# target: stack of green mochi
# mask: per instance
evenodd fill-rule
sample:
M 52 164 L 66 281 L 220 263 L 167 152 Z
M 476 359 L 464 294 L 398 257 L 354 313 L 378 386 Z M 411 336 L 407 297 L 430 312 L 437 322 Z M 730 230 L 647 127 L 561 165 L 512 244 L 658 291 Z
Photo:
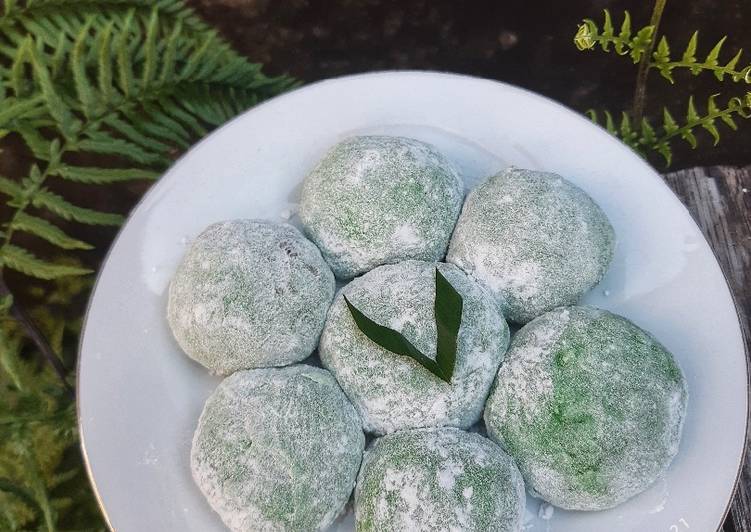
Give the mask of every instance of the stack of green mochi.
M 621 316 L 576 303 L 603 278 L 614 254 L 615 234 L 605 214 L 586 193 L 557 174 L 510 168 L 486 179 L 463 200 L 464 186 L 457 169 L 431 145 L 403 137 L 368 136 L 348 138 L 332 148 L 304 180 L 299 215 L 304 234 L 291 225 L 255 220 L 235 220 L 213 224 L 195 239 L 170 284 L 167 315 L 174 337 L 187 355 L 215 374 L 227 376 L 207 401 L 195 432 L 191 456 L 193 478 L 211 506 L 232 531 L 271 530 L 306 531 L 327 529 L 344 513 L 352 495 L 357 531 L 518 531 L 522 529 L 526 491 L 564 509 L 599 510 L 613 507 L 642 491 L 663 474 L 677 452 L 688 398 L 684 376 L 672 355 L 648 333 Z M 446 383 L 413 359 L 382 348 L 359 329 L 347 302 L 380 325 L 397 331 L 425 355 L 435 359 L 438 332 L 433 308 L 438 273 L 450 283 L 463 302 L 452 378 Z M 522 327 L 511 340 L 507 320 Z M 336 294 L 335 277 L 343 284 Z

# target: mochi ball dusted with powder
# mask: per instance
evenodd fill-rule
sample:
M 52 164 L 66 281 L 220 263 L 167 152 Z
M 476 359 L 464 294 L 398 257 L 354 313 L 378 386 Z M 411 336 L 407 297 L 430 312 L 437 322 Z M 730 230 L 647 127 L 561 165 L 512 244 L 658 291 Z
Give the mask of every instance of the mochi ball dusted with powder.
M 178 268 L 169 288 L 167 317 L 174 336 L 186 354 L 206 367 L 213 373 L 228 374 L 240 369 L 285 365 L 302 360 L 311 354 L 315 348 L 325 321 L 326 313 L 335 293 L 335 278 L 317 248 L 292 226 L 253 220 L 232 220 L 211 225 L 195 239 Z
M 513 532 L 520 531 L 525 507 L 525 492 L 522 478 L 512 459 L 496 445 L 482 436 L 452 428 L 431 428 L 402 431 L 382 437 L 366 452 L 358 478 L 355 494 L 356 530 L 360 532 L 388 532 L 395 531 L 430 532 L 439 530 Z
M 678 450 L 688 397 L 685 379 L 673 356 L 649 334 L 623 317 L 591 307 L 563 307 L 542 315 L 524 326 L 515 336 L 487 404 L 484 416 L 488 434 L 514 457 L 531 492 L 557 506 L 573 510 L 599 510 L 613 507 L 644 490 L 665 471 Z
M 463 196 L 463 182 L 451 163 L 431 145 L 410 138 L 381 136 L 360 136 L 347 139 L 334 146 L 304 180 L 299 214 L 306 233 L 318 246 L 337 277 L 348 279 L 381 265 L 408 259 L 416 259 L 429 261 L 442 259 L 459 213 Z
M 615 237 L 613 229 L 603 211 L 585 192 L 556 174 L 515 168 L 512 167 L 490 178 L 473 190 L 467 198 L 452 238 L 446 260 L 457 265 L 487 285 L 497 296 L 509 321 L 523 324 L 545 312 L 559 306 L 576 304 L 582 296 L 602 279 L 613 257 Z
M 327 529 L 342 511 L 353 490 L 365 442 L 358 415 L 328 371 L 304 365 L 288 367 L 240 371 L 225 379 L 207 400 L 194 436 L 191 454 L 191 467 L 194 480 L 210 504 L 231 531 L 282 530 L 303 532 Z
M 402 429 L 444 425 L 468 428 L 480 418 L 484 403 L 509 342 L 509 330 L 497 303 L 485 289 L 452 264 L 406 261 L 393 265 L 381 266 L 354 280 L 343 288 L 335 299 L 322 334 L 319 351 L 323 365 L 331 371 L 362 417 L 365 430 L 379 435 Z M 463 311 L 458 336 L 453 378 L 450 384 L 442 380 L 411 358 L 393 353 L 377 345 L 358 328 L 344 299 L 345 294 L 355 308 L 377 323 L 399 332 L 427 357 L 436 358 L 437 331 L 434 312 L 436 267 L 463 299 Z

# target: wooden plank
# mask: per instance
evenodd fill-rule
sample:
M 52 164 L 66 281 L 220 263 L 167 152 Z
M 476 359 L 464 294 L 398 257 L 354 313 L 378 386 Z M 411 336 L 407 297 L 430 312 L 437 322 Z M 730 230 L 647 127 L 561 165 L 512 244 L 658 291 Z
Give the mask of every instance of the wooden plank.
M 665 174 L 664 179 L 686 205 L 712 247 L 727 278 L 735 297 L 745 338 L 747 355 L 751 354 L 751 328 L 749 320 L 751 316 L 751 166 L 740 168 L 717 166 L 719 167 L 696 168 Z M 751 457 L 747 456 L 736 495 L 723 528 L 723 532 L 751 532 Z

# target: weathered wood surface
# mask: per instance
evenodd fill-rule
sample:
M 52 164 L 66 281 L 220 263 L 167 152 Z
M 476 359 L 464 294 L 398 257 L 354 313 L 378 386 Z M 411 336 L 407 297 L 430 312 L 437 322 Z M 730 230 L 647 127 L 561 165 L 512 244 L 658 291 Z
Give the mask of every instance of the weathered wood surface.
M 751 243 L 751 165 L 743 168 L 723 167 L 694 168 L 665 175 L 665 180 L 686 205 L 711 245 L 728 280 L 735 297 L 745 337 L 747 356 L 751 351 Z M 722 532 L 751 532 L 751 457 L 747 456 L 736 495 Z

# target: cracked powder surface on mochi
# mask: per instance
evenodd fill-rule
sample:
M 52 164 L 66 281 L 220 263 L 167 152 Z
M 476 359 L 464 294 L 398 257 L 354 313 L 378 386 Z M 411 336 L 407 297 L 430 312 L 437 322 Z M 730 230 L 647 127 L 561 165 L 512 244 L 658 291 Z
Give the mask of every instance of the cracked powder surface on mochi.
M 452 264 L 405 261 L 394 265 L 381 266 L 352 281 L 341 290 L 330 310 L 319 347 L 319 352 L 323 365 L 332 372 L 362 417 L 366 431 L 381 434 L 407 428 L 449 425 L 467 429 L 480 418 L 484 403 L 509 342 L 509 330 L 497 302 L 485 289 Z M 437 333 L 434 315 L 435 281 L 436 266 L 463 299 L 463 313 L 458 337 L 455 369 L 450 385 L 438 378 L 413 359 L 387 351 L 372 341 L 357 327 L 343 298 L 345 294 L 352 304 L 372 320 L 401 333 L 426 356 L 435 359 Z
M 291 225 L 254 220 L 234 220 L 212 224 L 196 238 L 178 268 L 169 288 L 167 316 L 174 336 L 186 354 L 217 374 L 228 374 L 240 369 L 285 365 L 303 360 L 315 350 L 335 288 L 334 276 L 316 247 Z
M 334 146 L 304 180 L 299 214 L 307 234 L 318 246 L 337 277 L 349 279 L 382 264 L 395 263 L 405 259 L 442 260 L 459 212 L 463 196 L 463 182 L 453 165 L 431 145 L 410 138 L 383 136 L 359 136 L 347 139 Z
M 672 355 L 652 336 L 623 317 L 591 307 L 560 307 L 526 324 L 514 337 L 487 404 L 484 417 L 489 436 L 505 448 L 515 459 L 531 492 L 557 506 L 574 510 L 599 510 L 615 506 L 644 490 L 666 470 L 678 450 L 688 397 L 685 377 Z
M 356 530 L 361 532 L 394 531 L 427 532 L 436 530 L 493 532 L 516 532 L 520 530 L 525 506 L 525 493 L 522 477 L 514 462 L 501 448 L 482 436 L 452 428 L 431 428 L 401 431 L 379 438 L 365 454 L 355 490 Z
M 602 279 L 612 259 L 615 241 L 614 231 L 603 211 L 585 192 L 556 174 L 511 167 L 488 179 L 468 195 L 451 241 L 446 260 L 457 265 L 487 285 L 498 296 L 508 321 L 523 324 L 555 307 L 576 304 L 582 296 Z
M 206 402 L 194 436 L 191 454 L 191 467 L 194 479 L 211 506 L 231 531 L 306 531 L 326 529 L 343 510 L 353 490 L 365 443 L 358 415 L 328 371 L 305 365 L 240 371 L 225 379 Z

